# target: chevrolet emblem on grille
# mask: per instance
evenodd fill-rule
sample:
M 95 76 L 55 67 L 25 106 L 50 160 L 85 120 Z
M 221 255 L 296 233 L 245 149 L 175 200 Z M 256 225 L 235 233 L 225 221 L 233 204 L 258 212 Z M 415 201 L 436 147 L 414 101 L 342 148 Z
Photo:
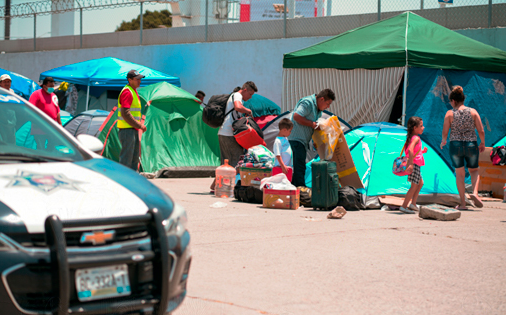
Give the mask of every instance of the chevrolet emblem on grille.
M 84 244 L 87 243 L 91 243 L 94 245 L 100 245 L 104 244 L 108 241 L 113 239 L 115 235 L 115 231 L 114 230 L 110 230 L 108 231 L 98 231 L 86 233 L 83 233 L 81 237 L 80 242 Z

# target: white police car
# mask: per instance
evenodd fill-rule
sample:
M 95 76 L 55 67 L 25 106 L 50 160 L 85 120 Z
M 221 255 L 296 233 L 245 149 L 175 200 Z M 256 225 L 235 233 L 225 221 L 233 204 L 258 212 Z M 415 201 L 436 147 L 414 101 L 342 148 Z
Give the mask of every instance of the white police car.
M 191 257 L 189 246 L 190 236 L 186 228 L 186 212 L 154 185 L 133 171 L 114 162 L 103 158 L 92 152 L 101 149 L 101 141 L 90 136 L 81 135 L 78 142 L 61 127 L 24 99 L 0 88 L 0 296 L 1 314 L 165 314 L 174 310 L 184 300 Z

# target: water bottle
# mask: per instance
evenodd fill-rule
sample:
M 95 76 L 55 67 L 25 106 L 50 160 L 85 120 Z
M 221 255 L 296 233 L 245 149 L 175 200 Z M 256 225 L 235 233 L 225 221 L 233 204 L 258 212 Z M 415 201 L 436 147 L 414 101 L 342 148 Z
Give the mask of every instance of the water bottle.
M 224 159 L 224 164 L 216 169 L 216 179 L 215 192 L 215 196 L 221 198 L 226 198 L 233 197 L 233 193 L 235 185 L 236 171 L 233 167 L 228 164 L 228 159 Z

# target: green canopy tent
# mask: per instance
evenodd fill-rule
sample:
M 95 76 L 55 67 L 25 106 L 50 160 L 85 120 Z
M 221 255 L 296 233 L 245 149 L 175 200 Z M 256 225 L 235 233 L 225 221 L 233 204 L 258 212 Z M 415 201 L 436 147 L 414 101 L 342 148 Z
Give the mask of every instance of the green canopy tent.
M 142 135 L 141 142 L 141 171 L 155 177 L 176 177 L 207 176 L 213 174 L 215 169 L 219 164 L 220 153 L 217 133 L 219 129 L 213 129 L 202 122 L 202 108 L 197 98 L 180 88 L 165 82 L 160 82 L 137 90 L 141 101 L 143 115 L 147 129 Z M 118 162 L 121 147 L 118 136 L 118 130 L 116 126 L 117 116 L 117 109 L 115 108 L 101 127 L 99 138 L 104 142 L 103 156 Z M 150 102 L 149 106 L 145 105 Z
M 283 91 L 282 110 L 291 110 L 300 98 L 326 87 L 334 88 L 338 98 L 331 107 L 331 111 L 337 113 L 353 126 L 369 122 L 388 120 L 397 91 L 402 79 L 407 83 L 409 71 L 403 71 L 408 67 L 456 70 L 469 70 L 506 73 L 506 52 L 472 39 L 410 12 L 406 12 L 394 17 L 351 30 L 312 46 L 284 55 L 283 62 Z M 406 110 L 406 89 L 409 84 L 404 84 L 403 99 L 403 115 Z M 409 81 L 413 79 L 410 74 Z
M 486 146 L 490 145 L 506 133 L 504 86 L 506 85 L 506 52 L 462 35 L 410 12 L 406 13 L 349 31 L 309 47 L 283 55 L 283 79 L 282 110 L 291 110 L 300 98 L 326 88 L 332 88 L 337 95 L 329 110 L 355 126 L 366 123 L 384 121 L 401 122 L 405 127 L 408 117 L 418 116 L 431 126 L 424 131 L 427 141 L 449 162 L 448 145 L 443 150 L 439 149 L 445 112 L 451 108 L 448 98 L 452 85 L 461 85 L 466 95 L 465 105 L 477 109 L 486 127 Z

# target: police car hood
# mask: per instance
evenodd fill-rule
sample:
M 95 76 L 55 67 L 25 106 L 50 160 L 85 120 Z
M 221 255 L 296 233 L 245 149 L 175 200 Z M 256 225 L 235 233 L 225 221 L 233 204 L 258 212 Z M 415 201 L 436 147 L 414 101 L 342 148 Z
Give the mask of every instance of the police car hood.
M 3 220 L 22 221 L 29 233 L 44 233 L 44 221 L 50 215 L 57 215 L 61 220 L 76 219 L 82 219 L 124 216 L 143 214 L 147 212 L 149 206 L 130 189 L 105 175 L 107 170 L 104 166 L 104 173 L 98 172 L 87 165 L 65 162 L 67 163 L 30 163 L 6 165 L 1 165 L 0 182 L 0 202 L 13 213 L 7 215 L 0 213 Z M 118 170 L 131 174 L 131 180 L 141 185 L 144 179 L 128 170 Z M 108 165 L 113 162 L 101 161 L 102 165 Z

